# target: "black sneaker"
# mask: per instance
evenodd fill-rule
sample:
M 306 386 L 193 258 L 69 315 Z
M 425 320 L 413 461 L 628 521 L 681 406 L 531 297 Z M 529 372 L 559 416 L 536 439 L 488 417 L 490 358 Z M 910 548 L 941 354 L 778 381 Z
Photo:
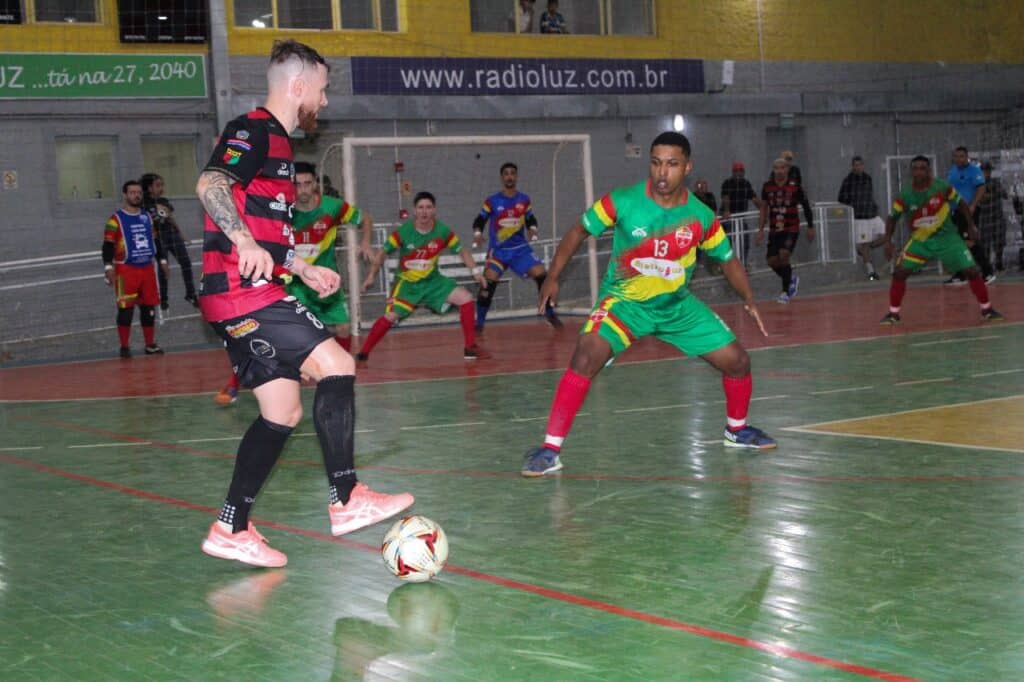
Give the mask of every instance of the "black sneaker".
M 195 294 L 185 295 L 184 300 L 185 300 L 194 307 L 199 308 L 199 302 L 197 297 Z
M 545 316 L 548 323 L 556 330 L 561 330 L 565 327 L 563 323 L 558 316 L 552 311 Z
M 876 281 L 880 279 L 879 275 L 876 272 L 872 272 L 868 274 L 868 280 L 871 281 Z
M 1001 321 L 1005 319 L 1001 314 L 992 307 L 989 308 L 982 311 L 982 318 L 986 321 Z
M 161 347 L 154 343 L 155 344 L 145 346 L 144 351 L 146 355 L 164 354 L 164 351 Z
M 966 284 L 966 280 L 958 275 L 955 275 L 942 282 L 944 285 L 957 286 L 961 286 Z
M 368 354 L 359 352 L 355 356 L 356 364 L 357 368 L 368 368 Z
M 122 346 L 119 350 L 119 354 L 120 358 L 125 359 L 131 359 L 132 355 L 130 348 L 126 346 Z
M 491 354 L 476 344 L 472 346 L 464 348 L 464 360 L 488 359 L 491 358 Z
M 901 322 L 900 316 L 898 313 L 888 312 L 880 321 L 879 325 L 895 325 Z

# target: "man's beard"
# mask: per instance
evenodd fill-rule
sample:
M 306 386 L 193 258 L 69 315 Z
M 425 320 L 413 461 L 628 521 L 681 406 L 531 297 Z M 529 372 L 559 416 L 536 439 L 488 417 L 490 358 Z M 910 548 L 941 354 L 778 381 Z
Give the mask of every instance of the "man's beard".
M 316 110 L 310 110 L 303 106 L 300 106 L 298 112 L 298 127 L 306 132 L 310 133 L 315 131 L 318 125 Z

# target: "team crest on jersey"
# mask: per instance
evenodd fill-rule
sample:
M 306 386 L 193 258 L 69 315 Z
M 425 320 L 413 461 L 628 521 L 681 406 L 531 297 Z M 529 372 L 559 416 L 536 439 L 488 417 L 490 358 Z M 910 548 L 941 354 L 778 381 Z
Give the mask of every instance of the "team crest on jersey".
M 675 231 L 675 239 L 677 247 L 681 249 L 685 249 L 690 246 L 693 240 L 693 231 L 687 226 L 682 226 Z
M 222 158 L 223 161 L 228 165 L 237 165 L 242 155 L 241 152 L 234 149 L 228 148 Z
M 236 137 L 241 140 L 246 140 L 249 138 L 250 134 L 247 130 L 237 130 L 236 133 Z
M 252 318 L 248 318 L 234 325 L 229 325 L 224 328 L 231 337 L 236 339 L 244 337 L 258 330 L 260 326 L 258 322 Z
M 608 315 L 608 311 L 604 309 L 598 309 L 590 313 L 589 320 L 594 323 L 601 323 L 606 316 Z

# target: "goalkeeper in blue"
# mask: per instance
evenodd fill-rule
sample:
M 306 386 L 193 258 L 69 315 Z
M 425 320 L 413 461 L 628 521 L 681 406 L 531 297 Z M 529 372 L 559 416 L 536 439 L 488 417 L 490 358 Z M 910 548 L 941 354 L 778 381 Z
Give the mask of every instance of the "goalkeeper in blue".
M 487 198 L 473 223 L 474 238 L 473 245 L 476 249 L 482 244 L 485 227 L 488 233 L 488 250 L 484 272 L 486 283 L 478 292 L 476 307 L 476 332 L 481 333 L 499 281 L 505 269 L 510 269 L 521 277 L 529 277 L 535 281 L 539 290 L 547 275 L 546 267 L 534 254 L 529 242 L 537 240 L 537 220 L 533 213 L 529 196 L 517 189 L 518 169 L 515 163 L 507 162 L 501 166 L 500 172 L 503 189 Z M 544 313 L 547 320 L 554 328 L 561 329 L 563 325 L 556 314 L 552 305 L 548 304 Z

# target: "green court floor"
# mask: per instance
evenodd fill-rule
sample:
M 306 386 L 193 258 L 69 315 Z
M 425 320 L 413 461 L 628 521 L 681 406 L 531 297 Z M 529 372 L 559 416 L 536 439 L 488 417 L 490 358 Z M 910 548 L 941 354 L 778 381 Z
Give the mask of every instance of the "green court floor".
M 358 386 L 358 461 L 361 479 L 381 490 L 414 492 L 417 512 L 439 521 L 450 535 L 450 567 L 432 584 L 404 585 L 387 573 L 376 550 L 386 526 L 371 527 L 338 541 L 328 534 L 325 479 L 311 423 L 303 421 L 253 512 L 262 531 L 291 561 L 283 570 L 256 570 L 205 556 L 198 547 L 229 482 L 235 446 L 257 410 L 248 393 L 230 408 L 215 408 L 208 395 L 163 398 L 0 404 L 0 680 L 856 680 L 1024 680 L 1024 414 L 1024 325 L 1008 324 L 958 331 L 764 349 L 754 352 L 755 392 L 751 421 L 779 439 L 779 450 L 757 455 L 721 447 L 724 407 L 719 378 L 700 361 L 676 359 L 611 366 L 597 380 L 563 452 L 564 474 L 539 481 L 518 477 L 522 453 L 539 442 L 559 371 Z

